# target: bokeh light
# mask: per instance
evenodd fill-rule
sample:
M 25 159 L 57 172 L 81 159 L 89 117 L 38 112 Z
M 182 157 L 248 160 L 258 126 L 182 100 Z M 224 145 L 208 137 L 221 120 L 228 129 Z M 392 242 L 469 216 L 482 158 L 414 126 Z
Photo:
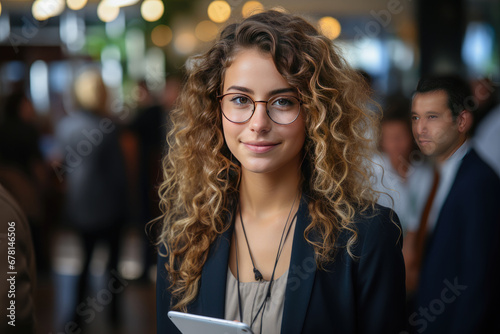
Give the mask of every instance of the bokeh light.
M 0 16 L 2 13 L 2 6 L 0 1 Z
M 218 23 L 222 23 L 228 20 L 231 14 L 231 8 L 229 4 L 225 1 L 223 1 L 217 0 L 210 3 L 208 7 L 208 15 L 210 19 L 214 22 Z
M 243 5 L 242 12 L 242 16 L 245 18 L 250 16 L 264 11 L 264 6 L 258 1 L 248 1 Z
M 50 12 L 50 17 L 58 16 L 59 15 L 64 11 L 65 7 L 65 1 L 63 0 L 44 0 L 44 3 L 46 3 L 46 8 L 48 8 Z
M 321 18 L 318 22 L 319 27 L 321 31 L 327 38 L 331 39 L 335 39 L 340 35 L 341 31 L 341 26 L 338 20 L 332 17 L 328 16 Z
M 48 19 L 50 17 L 47 12 L 43 7 L 44 7 L 42 0 L 37 0 L 33 2 L 32 9 L 32 14 L 35 19 L 39 21 L 43 21 Z
M 168 26 L 164 25 L 158 25 L 152 30 L 151 35 L 151 39 L 153 43 L 154 44 L 159 47 L 163 47 L 168 45 L 171 41 L 173 36 L 172 30 Z
M 197 44 L 197 40 L 195 36 L 190 32 L 186 31 L 178 34 L 175 38 L 174 42 L 174 46 L 177 52 L 181 53 L 186 55 L 192 53 L 195 49 Z
M 196 37 L 202 41 L 207 42 L 214 40 L 216 37 L 218 32 L 218 28 L 216 24 L 214 22 L 207 20 L 201 22 L 197 25 L 195 29 L 195 33 Z
M 68 0 L 66 1 L 68 8 L 69 8 L 76 11 L 81 9 L 84 8 L 88 1 L 89 0 Z
M 148 21 L 149 22 L 154 22 L 158 20 L 163 16 L 164 12 L 164 6 L 162 1 L 160 0 L 144 0 L 144 1 L 141 6 L 141 14 L 144 20 Z
M 109 5 L 106 1 L 101 1 L 98 6 L 97 9 L 97 13 L 100 20 L 104 22 L 110 22 L 114 20 L 118 17 L 120 9 L 119 7 Z
M 103 0 L 106 1 L 110 6 L 121 7 L 130 6 L 135 4 L 139 2 L 139 0 Z
M 47 19 L 61 14 L 65 8 L 65 4 L 64 0 L 37 0 L 33 2 L 32 9 L 32 13 L 35 19 L 42 21 Z

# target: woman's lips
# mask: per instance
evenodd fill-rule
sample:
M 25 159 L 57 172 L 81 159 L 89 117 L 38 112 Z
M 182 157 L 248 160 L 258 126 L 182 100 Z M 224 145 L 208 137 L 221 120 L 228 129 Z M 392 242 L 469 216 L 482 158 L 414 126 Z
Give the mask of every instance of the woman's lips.
M 243 142 L 246 148 L 247 148 L 251 151 L 257 153 L 265 153 L 271 150 L 276 147 L 279 143 L 261 142 Z

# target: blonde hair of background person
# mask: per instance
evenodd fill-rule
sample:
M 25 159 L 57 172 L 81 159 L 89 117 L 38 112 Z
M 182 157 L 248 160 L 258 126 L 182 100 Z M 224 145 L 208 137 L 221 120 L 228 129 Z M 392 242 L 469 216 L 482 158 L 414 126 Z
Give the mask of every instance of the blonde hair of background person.
M 359 236 L 354 217 L 364 213 L 369 216 L 377 215 L 375 206 L 377 195 L 370 182 L 371 172 L 367 162 L 373 155 L 374 144 L 367 137 L 367 129 L 377 129 L 378 119 L 369 109 L 369 90 L 361 76 L 349 66 L 329 39 L 318 33 L 316 29 L 300 17 L 271 11 L 252 16 L 241 23 L 229 25 L 222 31 L 218 40 L 207 52 L 192 59 L 187 79 L 176 108 L 171 114 L 173 129 L 168 137 L 169 153 L 163 159 L 164 180 L 159 190 L 163 215 L 159 218 L 161 229 L 158 244 L 168 258 L 165 265 L 169 275 L 170 290 L 175 301 L 171 309 L 186 311 L 198 294 L 201 275 L 212 244 L 230 225 L 228 217 L 238 202 L 241 165 L 232 155 L 225 141 L 222 126 L 222 116 L 218 96 L 222 94 L 224 75 L 240 50 L 257 50 L 271 56 L 278 71 L 291 87 L 295 88 L 302 103 L 300 113 L 304 120 L 306 137 L 302 152 L 300 190 L 307 201 L 311 221 L 303 233 L 307 241 L 314 249 L 317 271 L 336 260 L 338 238 L 341 234 L 350 236 L 345 240 L 345 249 L 352 259 Z

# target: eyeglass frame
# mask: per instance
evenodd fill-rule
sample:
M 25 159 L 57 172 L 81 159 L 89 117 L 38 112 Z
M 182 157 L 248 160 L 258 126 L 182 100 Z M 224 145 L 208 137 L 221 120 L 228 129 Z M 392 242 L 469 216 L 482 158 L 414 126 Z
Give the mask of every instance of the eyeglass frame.
M 278 96 L 269 98 L 267 101 L 256 101 L 248 95 L 244 93 L 232 92 L 217 96 L 223 116 L 230 122 L 236 124 L 243 124 L 249 121 L 253 116 L 255 112 L 257 103 L 264 103 L 266 107 L 266 113 L 269 118 L 275 123 L 279 125 L 287 125 L 291 124 L 297 120 L 300 114 L 301 110 L 301 106 L 303 105 L 303 101 L 299 98 L 295 96 Z M 250 99 L 253 103 L 254 107 L 251 114 L 247 120 L 240 122 L 233 121 L 228 118 L 222 109 L 222 99 L 228 95 L 241 95 Z M 288 123 L 280 123 L 275 121 L 269 114 L 269 110 L 266 105 L 274 98 L 279 98 L 281 97 L 288 97 L 296 99 L 299 103 L 299 111 L 295 119 Z

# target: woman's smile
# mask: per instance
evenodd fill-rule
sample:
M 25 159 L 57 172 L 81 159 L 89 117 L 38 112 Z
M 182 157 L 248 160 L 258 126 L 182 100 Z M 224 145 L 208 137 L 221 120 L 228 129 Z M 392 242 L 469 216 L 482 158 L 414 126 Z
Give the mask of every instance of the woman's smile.
M 281 143 L 277 143 L 266 141 L 243 141 L 242 144 L 246 146 L 250 151 L 257 153 L 266 153 L 272 150 Z

